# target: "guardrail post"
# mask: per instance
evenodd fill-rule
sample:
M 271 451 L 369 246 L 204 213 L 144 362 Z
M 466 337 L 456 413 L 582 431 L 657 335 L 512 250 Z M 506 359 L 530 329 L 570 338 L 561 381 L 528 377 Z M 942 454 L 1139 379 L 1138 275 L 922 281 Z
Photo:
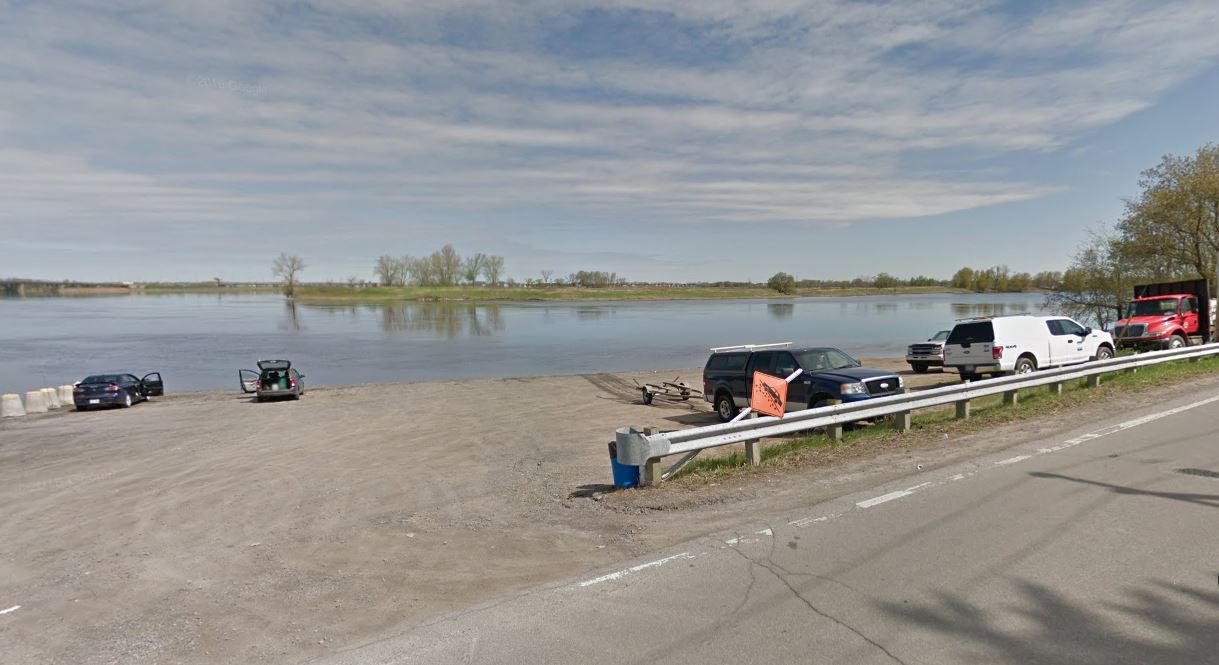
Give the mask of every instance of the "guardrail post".
M 1003 404 L 1009 406 L 1013 406 L 1018 404 L 1019 397 L 1017 390 L 1012 390 L 1004 393 Z
M 661 458 L 655 457 L 646 460 L 644 464 L 640 466 L 640 486 L 650 486 L 659 485 L 663 478 L 663 470 L 661 467 Z M 655 427 L 645 427 L 642 431 L 645 436 L 649 436 L 657 434 L 659 430 Z
M 1061 397 L 1063 393 L 1063 384 L 1060 382 L 1056 382 L 1048 384 L 1048 389 L 1051 394 L 1057 396 Z
M 905 432 L 910 430 L 912 426 L 912 422 L 911 411 L 902 411 L 894 414 L 894 430 L 901 432 Z
M 756 466 L 761 464 L 761 452 L 760 439 L 753 439 L 745 442 L 745 447 L 746 457 L 750 465 Z M 753 420 L 758 417 L 757 411 L 752 411 L 749 415 L 749 419 Z
M 956 419 L 968 419 L 970 416 L 970 399 L 956 401 Z
M 1201 356 L 1197 356 L 1189 358 L 1189 362 L 1191 363 L 1195 363 L 1199 362 L 1202 358 Z
M 652 486 L 659 485 L 663 478 L 663 472 L 661 468 L 661 458 L 649 458 L 641 469 L 641 477 L 640 484 L 644 486 Z
M 844 428 L 841 424 L 827 426 L 826 431 L 827 436 L 833 441 L 842 441 Z M 842 404 L 841 400 L 835 399 L 826 400 L 826 405 L 833 405 Z
M 1087 377 L 1087 384 L 1089 388 L 1095 388 L 1100 386 L 1101 382 L 1101 374 L 1094 374 Z

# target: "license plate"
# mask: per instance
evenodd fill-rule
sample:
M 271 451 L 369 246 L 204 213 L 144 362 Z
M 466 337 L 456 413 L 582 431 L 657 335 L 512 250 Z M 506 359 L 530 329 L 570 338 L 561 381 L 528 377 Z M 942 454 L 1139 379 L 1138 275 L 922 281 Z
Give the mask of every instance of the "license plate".
M 100 404 L 100 399 L 90 399 L 89 402 L 89 404 Z
M 972 366 L 965 366 L 962 368 L 964 372 L 968 373 L 972 373 L 973 372 L 975 368 Z

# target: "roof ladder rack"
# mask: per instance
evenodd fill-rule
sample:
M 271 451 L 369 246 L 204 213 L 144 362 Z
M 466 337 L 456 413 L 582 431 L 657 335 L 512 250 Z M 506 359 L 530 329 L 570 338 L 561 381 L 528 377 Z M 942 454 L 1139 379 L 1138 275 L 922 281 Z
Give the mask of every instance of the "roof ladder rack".
M 733 351 L 752 351 L 761 349 L 776 348 L 787 348 L 791 346 L 793 342 L 783 342 L 781 343 L 755 344 L 749 344 L 720 347 L 713 347 L 709 350 L 713 353 L 717 353 Z

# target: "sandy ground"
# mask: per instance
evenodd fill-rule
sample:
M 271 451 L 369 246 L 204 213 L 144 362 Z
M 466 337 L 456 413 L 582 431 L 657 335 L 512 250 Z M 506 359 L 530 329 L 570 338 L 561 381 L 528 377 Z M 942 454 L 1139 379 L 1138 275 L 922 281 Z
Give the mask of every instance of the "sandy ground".
M 21 607 L 0 617 L 0 653 L 11 663 L 294 662 L 384 636 L 436 616 L 551 581 L 565 579 L 677 542 L 730 527 L 761 510 L 779 510 L 836 496 L 907 473 L 916 461 L 933 466 L 991 450 L 1064 423 L 1051 419 L 998 433 L 925 437 L 925 442 L 847 454 L 824 465 L 751 474 L 717 483 L 597 494 L 611 482 L 606 443 L 622 425 L 676 428 L 716 422 L 703 401 L 643 406 L 631 379 L 700 378 L 697 369 L 655 373 L 550 377 L 313 389 L 299 402 L 255 404 L 246 396 L 222 393 L 176 394 L 126 410 L 30 416 L 0 423 L 0 608 Z M 908 378 L 919 386 L 956 379 L 936 371 Z M 869 363 L 904 368 L 898 360 Z

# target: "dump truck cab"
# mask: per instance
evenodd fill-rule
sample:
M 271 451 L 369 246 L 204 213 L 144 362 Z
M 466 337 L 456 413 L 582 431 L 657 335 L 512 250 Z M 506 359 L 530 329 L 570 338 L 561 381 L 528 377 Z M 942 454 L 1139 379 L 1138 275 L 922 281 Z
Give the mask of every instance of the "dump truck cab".
M 1116 322 L 1113 329 L 1115 341 L 1119 348 L 1152 349 L 1167 349 L 1199 344 L 1209 341 L 1214 325 L 1215 302 L 1210 298 L 1206 279 L 1135 286 L 1135 297 L 1127 306 L 1124 317 Z

